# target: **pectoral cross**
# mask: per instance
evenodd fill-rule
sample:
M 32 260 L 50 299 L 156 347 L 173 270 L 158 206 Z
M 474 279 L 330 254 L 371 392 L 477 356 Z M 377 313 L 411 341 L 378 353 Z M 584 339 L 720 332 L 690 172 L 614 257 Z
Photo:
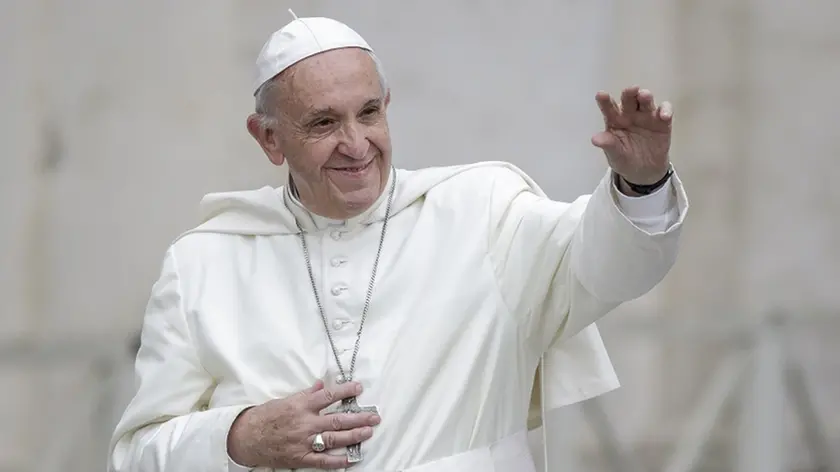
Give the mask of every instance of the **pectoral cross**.
M 361 413 L 365 412 L 370 413 L 379 414 L 378 408 L 375 406 L 360 406 L 357 401 L 357 397 L 350 397 L 341 401 L 341 403 L 336 410 L 327 414 L 346 413 Z M 361 443 L 347 446 L 347 458 L 349 463 L 357 463 L 363 460 L 363 456 L 361 450 Z

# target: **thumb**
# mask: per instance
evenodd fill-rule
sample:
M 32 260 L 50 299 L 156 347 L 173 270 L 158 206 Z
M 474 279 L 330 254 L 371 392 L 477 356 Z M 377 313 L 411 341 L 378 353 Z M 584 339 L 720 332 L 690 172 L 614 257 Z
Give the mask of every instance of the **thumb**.
M 591 143 L 595 146 L 604 150 L 611 149 L 617 146 L 618 142 L 617 138 L 613 134 L 605 131 L 595 134 L 591 139 Z

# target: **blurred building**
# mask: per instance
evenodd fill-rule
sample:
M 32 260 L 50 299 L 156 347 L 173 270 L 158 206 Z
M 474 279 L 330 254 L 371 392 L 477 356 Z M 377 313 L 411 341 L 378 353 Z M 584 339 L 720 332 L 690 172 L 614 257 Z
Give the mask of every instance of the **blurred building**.
M 833 405 L 840 396 L 840 247 L 840 141 L 835 137 L 840 88 L 840 3 L 830 0 L 801 3 L 779 0 L 671 0 L 609 1 L 443 2 L 220 1 L 7 0 L 0 3 L 0 115 L 0 385 L 0 471 L 97 470 L 104 466 L 106 438 L 130 391 L 131 344 L 167 243 L 196 221 L 197 200 L 206 192 L 281 184 L 284 173 L 269 164 L 245 130 L 244 120 L 252 108 L 250 67 L 266 36 L 289 20 L 288 7 L 301 16 L 330 15 L 355 27 L 379 52 L 392 85 L 391 119 L 397 163 L 407 168 L 504 159 L 523 167 L 555 198 L 569 199 L 591 190 L 605 170 L 603 159 L 588 141 L 601 124 L 593 93 L 638 83 L 675 103 L 677 123 L 673 158 L 693 203 L 680 261 L 668 279 L 651 294 L 617 311 L 603 323 L 606 340 L 625 387 L 596 403 L 611 421 L 602 421 L 598 409 L 572 407 L 553 423 L 581 470 L 609 470 L 618 453 L 639 470 L 679 470 L 675 454 L 702 470 L 758 471 L 814 470 L 823 461 L 818 443 L 840 444 L 840 417 Z M 784 353 L 801 365 L 821 431 L 817 435 L 785 373 Z M 770 312 L 788 317 L 784 343 L 755 344 L 756 326 Z M 715 401 L 714 387 L 731 367 L 746 388 L 729 402 Z M 759 353 L 738 371 L 728 360 L 742 352 Z M 691 451 L 709 431 L 710 440 L 695 461 Z M 716 403 L 723 404 L 719 421 L 713 420 Z

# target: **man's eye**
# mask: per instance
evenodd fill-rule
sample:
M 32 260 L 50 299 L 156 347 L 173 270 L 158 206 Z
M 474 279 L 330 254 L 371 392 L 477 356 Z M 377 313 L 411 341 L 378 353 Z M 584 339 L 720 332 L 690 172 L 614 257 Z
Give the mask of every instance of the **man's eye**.
M 375 107 L 370 107 L 372 108 L 365 109 L 362 114 L 365 116 L 369 116 L 378 113 L 379 109 Z
M 314 122 L 313 122 L 311 126 L 315 128 L 322 128 L 327 127 L 333 124 L 333 120 L 324 118 L 326 119 L 320 119 Z

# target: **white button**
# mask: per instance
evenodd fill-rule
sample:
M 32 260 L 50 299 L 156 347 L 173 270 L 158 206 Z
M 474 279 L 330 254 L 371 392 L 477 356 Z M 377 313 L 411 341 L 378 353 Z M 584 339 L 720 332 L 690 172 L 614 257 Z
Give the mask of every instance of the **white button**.
M 335 377 L 335 382 L 336 384 L 340 384 L 344 383 L 344 377 L 340 374 Z
M 331 237 L 332 239 L 337 241 L 341 239 L 342 235 L 342 233 L 338 231 L 334 231 L 332 232 L 331 233 Z
M 339 267 L 346 262 L 346 259 L 340 257 L 336 257 L 331 260 L 331 265 L 334 267 Z
M 344 320 L 335 320 L 333 323 L 333 325 L 334 329 L 338 330 L 342 328 L 345 325 L 346 321 Z
M 340 295 L 343 291 L 347 289 L 347 287 L 341 286 L 335 286 L 331 291 L 331 293 L 335 296 L 336 296 Z

